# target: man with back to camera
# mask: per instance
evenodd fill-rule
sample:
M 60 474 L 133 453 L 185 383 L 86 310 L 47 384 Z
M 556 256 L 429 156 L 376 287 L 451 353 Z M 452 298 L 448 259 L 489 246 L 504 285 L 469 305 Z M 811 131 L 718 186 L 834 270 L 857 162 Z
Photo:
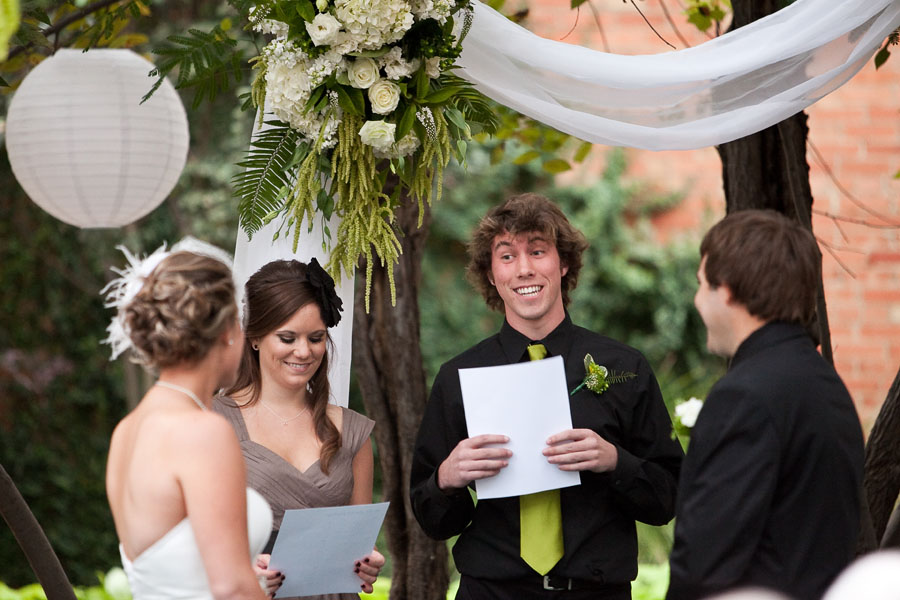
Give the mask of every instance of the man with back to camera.
M 411 501 L 416 518 L 428 535 L 441 540 L 460 534 L 452 552 L 461 577 L 457 600 L 504 599 L 628 600 L 637 568 L 636 519 L 655 525 L 667 523 L 673 515 L 677 477 L 682 456 L 680 445 L 671 438 L 672 424 L 650 366 L 637 350 L 573 324 L 566 310 L 570 293 L 575 287 L 587 242 L 552 201 L 534 194 L 523 194 L 491 209 L 476 229 L 469 247 L 469 275 L 492 309 L 503 310 L 506 318 L 500 331 L 443 365 L 436 376 L 416 442 L 411 478 Z M 524 496 L 474 501 L 467 488 L 476 481 L 498 474 L 511 460 L 504 435 L 467 436 L 458 369 L 511 364 L 556 355 L 564 359 L 567 390 L 574 390 L 585 378 L 585 354 L 612 372 L 630 375 L 599 393 L 584 388 L 569 397 L 573 429 L 552 435 L 542 453 L 562 470 L 581 472 L 581 485 Z
M 671 577 L 667 600 L 694 600 L 728 589 L 755 586 L 781 591 L 799 600 L 816 600 L 853 556 L 859 528 L 864 452 L 860 423 L 848 392 L 833 367 L 821 357 L 807 329 L 815 320 L 815 300 L 821 261 L 812 233 L 775 211 L 746 210 L 730 214 L 706 233 L 700 248 L 701 260 L 695 305 L 707 329 L 708 350 L 730 359 L 729 371 L 713 386 L 694 426 L 679 485 L 674 548 L 670 559 Z

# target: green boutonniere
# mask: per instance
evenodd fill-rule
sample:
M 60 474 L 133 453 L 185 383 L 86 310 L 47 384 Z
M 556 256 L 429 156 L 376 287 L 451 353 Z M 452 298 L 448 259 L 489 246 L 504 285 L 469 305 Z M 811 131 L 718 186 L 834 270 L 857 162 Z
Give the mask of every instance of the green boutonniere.
M 623 372 L 621 373 L 611 372 L 604 366 L 597 364 L 589 353 L 584 356 L 585 378 L 570 394 L 570 397 L 585 387 L 599 395 L 607 390 L 611 384 L 624 382 L 631 378 L 635 378 L 636 374 L 632 372 Z

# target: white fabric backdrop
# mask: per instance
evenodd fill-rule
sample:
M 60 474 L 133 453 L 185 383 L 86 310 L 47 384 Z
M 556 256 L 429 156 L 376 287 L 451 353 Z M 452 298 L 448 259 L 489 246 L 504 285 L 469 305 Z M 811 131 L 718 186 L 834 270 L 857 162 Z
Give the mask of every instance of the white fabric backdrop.
M 798 0 L 777 13 L 692 48 L 653 55 L 622 56 L 540 38 L 476 0 L 473 26 L 464 41 L 460 74 L 475 84 L 482 93 L 520 112 L 581 139 L 597 143 L 660 150 L 696 149 L 734 140 L 774 124 L 798 112 L 845 83 L 868 62 L 890 32 L 900 25 L 900 0 Z

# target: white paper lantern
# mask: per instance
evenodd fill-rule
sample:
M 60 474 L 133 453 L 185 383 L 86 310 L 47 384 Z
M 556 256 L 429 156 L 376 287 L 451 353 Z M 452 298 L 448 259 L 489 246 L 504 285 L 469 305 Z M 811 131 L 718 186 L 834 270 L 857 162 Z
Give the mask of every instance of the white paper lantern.
M 185 164 L 189 143 L 188 125 L 182 102 L 171 84 L 166 80 L 146 103 L 139 103 L 155 81 L 147 75 L 154 65 L 134 52 L 122 49 L 96 49 L 88 51 L 61 49 L 38 65 L 23 81 L 12 101 L 7 116 L 6 143 L 12 169 L 17 179 L 30 198 L 54 217 L 78 227 L 117 227 L 133 222 L 157 207 L 173 189 Z

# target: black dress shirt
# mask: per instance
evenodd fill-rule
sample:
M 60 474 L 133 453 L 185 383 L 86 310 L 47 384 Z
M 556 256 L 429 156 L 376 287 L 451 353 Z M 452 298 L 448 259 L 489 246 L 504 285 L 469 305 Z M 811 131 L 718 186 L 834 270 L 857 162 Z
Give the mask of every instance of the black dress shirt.
M 760 327 L 739 346 L 727 373 L 712 389 L 694 427 L 681 476 L 668 600 L 698 599 L 725 589 L 747 586 L 764 586 L 803 600 L 818 599 L 835 576 L 852 560 L 859 527 L 864 450 L 860 424 L 849 394 L 834 369 L 817 352 L 812 341 L 800 326 L 777 322 Z
M 671 438 L 672 425 L 657 383 L 645 358 L 635 349 L 572 324 L 568 314 L 562 323 L 542 341 L 551 356 L 563 356 L 568 390 L 573 390 L 585 378 L 584 358 L 589 352 L 597 363 L 615 372 L 633 372 L 637 377 L 612 385 L 600 395 L 584 388 L 569 398 L 573 427 L 591 429 L 617 447 L 618 463 L 614 471 L 602 473 L 581 472 L 581 485 L 560 489 L 565 554 L 549 574 L 601 583 L 629 582 L 637 575 L 635 519 L 660 526 L 673 517 L 678 474 L 682 456 L 681 446 Z M 514 579 L 537 575 L 520 557 L 519 497 L 474 501 L 466 489 L 447 495 L 437 487 L 437 469 L 459 442 L 468 437 L 457 369 L 510 364 L 527 360 L 526 346 L 533 342 L 504 322 L 501 331 L 443 365 L 436 376 L 417 439 L 411 475 L 411 501 L 417 520 L 429 536 L 440 540 L 461 534 L 453 550 L 456 567 L 464 575 L 488 579 Z

